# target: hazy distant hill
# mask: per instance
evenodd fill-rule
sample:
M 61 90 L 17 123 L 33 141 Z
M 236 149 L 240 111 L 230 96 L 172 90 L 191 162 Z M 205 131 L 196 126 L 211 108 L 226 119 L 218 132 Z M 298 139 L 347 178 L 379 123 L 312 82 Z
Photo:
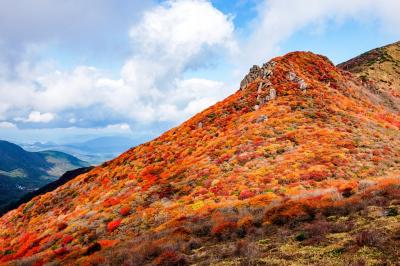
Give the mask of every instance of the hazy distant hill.
M 87 162 L 82 161 L 75 157 L 65 153 L 56 151 L 28 152 L 17 145 L 9 142 L 0 140 L 0 208 L 11 201 L 19 199 L 22 195 L 35 190 L 55 180 L 67 171 L 78 168 L 89 166 Z
M 136 140 L 131 138 L 118 136 L 109 136 L 107 137 L 102 137 L 89 140 L 84 142 L 70 143 L 65 144 L 49 143 L 42 143 L 26 144 L 22 145 L 26 150 L 34 151 L 49 150 L 49 149 L 62 151 L 75 156 L 83 160 L 88 162 L 93 165 L 98 165 L 117 156 L 128 149 L 142 142 L 141 140 Z

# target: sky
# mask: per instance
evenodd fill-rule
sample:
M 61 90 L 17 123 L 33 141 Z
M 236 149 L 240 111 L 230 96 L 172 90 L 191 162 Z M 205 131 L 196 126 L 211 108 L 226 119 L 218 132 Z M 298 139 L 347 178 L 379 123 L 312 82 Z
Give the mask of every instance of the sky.
M 140 140 L 155 137 L 168 129 L 178 125 L 198 112 L 234 93 L 238 88 L 241 79 L 252 65 L 262 63 L 291 51 L 304 50 L 326 55 L 335 63 L 340 63 L 368 50 L 400 40 L 400 1 L 394 0 L 172 0 L 163 1 L 149 0 L 0 0 L 0 138 L 20 143 L 44 142 L 48 141 L 62 143 L 84 141 L 95 137 L 121 135 Z

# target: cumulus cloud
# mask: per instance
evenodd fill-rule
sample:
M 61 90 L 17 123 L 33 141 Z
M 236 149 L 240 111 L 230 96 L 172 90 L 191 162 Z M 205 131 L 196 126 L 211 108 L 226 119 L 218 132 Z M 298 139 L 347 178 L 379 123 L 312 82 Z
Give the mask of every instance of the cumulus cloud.
M 347 20 L 354 20 L 361 23 L 378 22 L 382 30 L 389 33 L 400 35 L 400 16 L 398 16 L 398 10 L 400 10 L 400 1 L 396 0 L 384 0 L 380 1 L 370 0 L 326 0 L 322 1 L 318 0 L 270 0 L 260 2 L 257 7 L 257 16 L 252 23 L 253 30 L 250 34 L 249 38 L 242 43 L 242 54 L 238 57 L 242 65 L 244 61 L 248 66 L 255 63 L 260 63 L 270 58 L 277 53 L 281 44 L 296 32 L 310 25 L 322 31 L 328 22 L 337 23 L 341 23 Z
M 42 113 L 38 111 L 33 111 L 31 112 L 30 112 L 27 118 L 16 118 L 13 120 L 17 121 L 21 121 L 27 123 L 47 123 L 51 121 L 55 118 L 55 115 L 52 113 Z
M 2 121 L 4 122 L 0 122 L 0 128 L 3 129 L 15 129 L 17 128 L 15 124 L 11 123 L 12 122 Z
M 106 129 L 119 130 L 125 131 L 130 130 L 130 128 L 129 124 L 125 123 L 120 123 L 122 124 L 114 124 L 106 126 Z
M 32 62 L 28 60 L 21 61 L 15 68 L 14 79 L 8 79 L 0 74 L 0 117 L 14 116 L 23 117 L 29 112 L 28 118 L 16 118 L 17 122 L 48 122 L 54 119 L 54 113 L 58 114 L 57 120 L 65 120 L 65 124 L 84 124 L 84 118 L 76 119 L 81 112 L 96 114 L 88 119 L 98 119 L 108 124 L 110 113 L 122 120 L 141 123 L 181 121 L 227 95 L 230 91 L 220 82 L 203 79 L 184 79 L 183 74 L 189 69 L 207 67 L 210 63 L 212 53 L 217 59 L 235 52 L 236 44 L 233 36 L 234 30 L 232 19 L 212 6 L 210 2 L 203 0 L 171 0 L 154 8 L 147 10 L 129 32 L 133 49 L 133 53 L 122 66 L 119 79 L 113 78 L 98 68 L 86 66 L 77 66 L 71 70 L 58 69 L 58 65 L 51 61 Z M 94 107 L 96 112 L 91 111 Z

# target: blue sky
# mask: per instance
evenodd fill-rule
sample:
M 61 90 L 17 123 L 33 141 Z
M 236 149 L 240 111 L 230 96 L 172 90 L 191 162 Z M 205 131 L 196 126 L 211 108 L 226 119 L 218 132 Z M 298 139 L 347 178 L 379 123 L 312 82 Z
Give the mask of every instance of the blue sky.
M 101 136 L 122 135 L 138 139 L 149 139 L 182 122 L 191 116 L 236 91 L 241 78 L 253 64 L 260 64 L 274 57 L 296 50 L 307 50 L 326 55 L 336 64 L 370 49 L 400 40 L 400 2 L 396 0 L 356 0 L 352 1 L 336 0 L 239 0 L 235 1 L 221 0 L 122 1 L 96 0 L 79 1 L 19 0 L 5 0 L 0 2 L 0 119 L 0 138 L 22 143 L 37 141 L 74 142 Z

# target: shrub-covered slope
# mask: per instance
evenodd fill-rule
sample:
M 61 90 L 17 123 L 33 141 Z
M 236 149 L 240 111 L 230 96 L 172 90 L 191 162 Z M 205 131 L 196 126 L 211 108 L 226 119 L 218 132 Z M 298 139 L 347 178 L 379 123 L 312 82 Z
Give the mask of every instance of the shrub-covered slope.
M 54 191 L 37 197 L 0 218 L 0 260 L 4 262 L 34 264 L 53 263 L 93 265 L 170 265 L 253 262 L 274 265 L 318 263 L 337 264 L 365 262 L 394 262 L 398 254 L 399 230 L 397 211 L 400 200 L 400 116 L 383 106 L 358 78 L 337 68 L 325 57 L 308 52 L 295 52 L 274 59 L 261 67 L 254 66 L 241 84 L 241 89 L 231 96 L 198 114 L 178 127 L 170 130 L 154 140 L 131 149 L 117 158 L 81 175 Z
M 380 96 L 379 99 L 382 104 L 397 112 L 400 112 L 400 41 L 392 44 L 369 51 L 357 57 L 338 65 L 339 68 L 352 72 L 361 79 L 367 88 L 372 92 Z

